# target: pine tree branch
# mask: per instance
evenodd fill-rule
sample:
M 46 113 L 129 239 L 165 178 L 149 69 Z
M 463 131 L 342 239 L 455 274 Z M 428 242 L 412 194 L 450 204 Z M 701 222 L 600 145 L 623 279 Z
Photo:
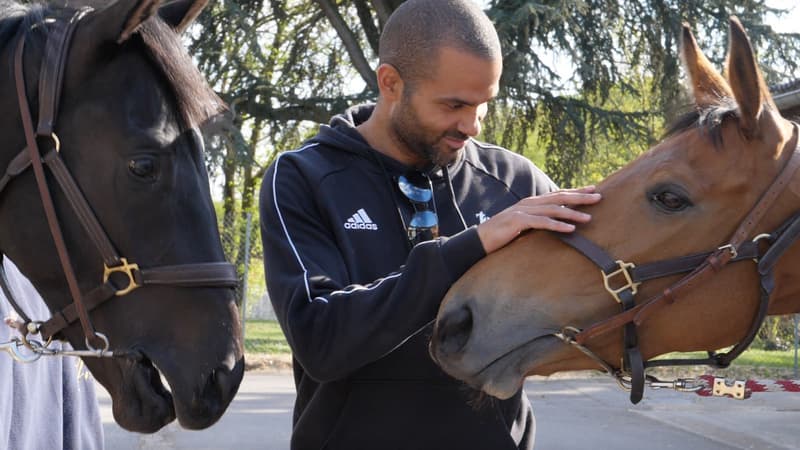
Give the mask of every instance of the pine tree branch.
M 374 72 L 366 58 L 359 44 L 357 36 L 349 28 L 332 0 L 314 0 L 321 8 L 342 41 L 348 53 L 355 68 L 369 87 L 377 92 L 377 83 Z

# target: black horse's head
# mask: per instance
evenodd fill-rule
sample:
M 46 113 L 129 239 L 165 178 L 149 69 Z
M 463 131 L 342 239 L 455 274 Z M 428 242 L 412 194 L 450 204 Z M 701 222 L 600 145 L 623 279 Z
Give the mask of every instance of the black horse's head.
M 176 1 L 159 9 L 159 0 L 119 0 L 100 10 L 91 11 L 77 23 L 66 61 L 54 131 L 60 140 L 60 155 L 116 252 L 142 268 L 218 262 L 224 260 L 205 168 L 202 141 L 196 128 L 222 106 L 181 46 L 177 33 L 198 13 L 206 1 Z M 240 323 L 231 287 L 147 285 L 108 301 L 90 313 L 94 328 L 108 336 L 112 350 L 125 349 L 137 358 L 85 358 L 86 365 L 112 396 L 115 420 L 128 430 L 153 433 L 177 417 L 185 428 L 205 428 L 220 418 L 238 389 L 244 368 Z M 22 66 L 34 123 L 40 102 L 38 87 L 51 24 L 70 16 L 69 11 L 41 6 L 24 6 L 5 0 L 0 1 L 0 176 L 26 145 L 15 87 L 14 57 L 19 37 L 26 39 Z M 0 193 L 0 250 L 11 258 L 38 289 L 52 312 L 73 303 L 31 169 L 14 177 Z M 89 292 L 103 282 L 104 260 L 51 173 L 46 175 L 80 291 Z M 58 333 L 76 348 L 84 348 L 84 334 L 79 322 Z M 159 372 L 167 379 L 171 393 L 161 384 Z

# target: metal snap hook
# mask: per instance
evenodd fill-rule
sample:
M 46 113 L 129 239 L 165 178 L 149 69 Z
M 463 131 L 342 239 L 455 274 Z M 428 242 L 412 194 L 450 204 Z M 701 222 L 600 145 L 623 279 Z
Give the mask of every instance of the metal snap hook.
M 29 353 L 22 353 L 21 348 L 25 346 L 19 339 L 15 338 L 8 342 L 0 344 L 0 350 L 5 350 L 16 362 L 29 363 L 36 361 L 43 355 L 37 352 L 32 348 L 33 352 Z

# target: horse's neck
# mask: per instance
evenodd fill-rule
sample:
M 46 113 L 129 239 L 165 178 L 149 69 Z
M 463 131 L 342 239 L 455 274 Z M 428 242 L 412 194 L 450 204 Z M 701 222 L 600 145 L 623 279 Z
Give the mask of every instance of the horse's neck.
M 783 314 L 800 313 L 800 242 L 795 242 L 780 259 L 774 271 L 775 281 L 775 286 L 769 308 L 769 314 Z
M 775 286 L 770 304 L 769 314 L 787 314 L 800 312 L 800 238 L 792 244 L 778 260 L 774 270 Z M 784 221 L 800 211 L 800 173 L 797 173 L 776 206 L 776 215 L 780 214 Z

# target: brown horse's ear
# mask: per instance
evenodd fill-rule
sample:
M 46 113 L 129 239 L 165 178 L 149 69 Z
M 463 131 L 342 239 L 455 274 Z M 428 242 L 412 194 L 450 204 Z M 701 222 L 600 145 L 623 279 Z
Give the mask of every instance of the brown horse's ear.
M 728 84 L 700 50 L 688 24 L 683 23 L 682 31 L 681 56 L 691 84 L 696 105 L 701 108 L 720 103 L 720 99 L 733 96 Z
M 172 26 L 175 31 L 180 34 L 193 22 L 208 3 L 208 0 L 176 0 L 165 4 L 159 9 L 158 13 L 165 22 Z
M 758 130 L 758 120 L 763 104 L 768 103 L 774 107 L 771 97 L 761 72 L 758 67 L 751 44 L 741 23 L 734 15 L 730 17 L 730 33 L 729 52 L 726 64 L 726 74 L 740 111 L 740 125 L 746 136 L 754 136 Z
M 117 0 L 104 8 L 94 11 L 82 23 L 77 33 L 84 35 L 91 42 L 100 43 L 110 41 L 121 43 L 127 40 L 141 24 L 156 13 L 161 0 Z M 89 4 L 98 2 L 84 2 Z

